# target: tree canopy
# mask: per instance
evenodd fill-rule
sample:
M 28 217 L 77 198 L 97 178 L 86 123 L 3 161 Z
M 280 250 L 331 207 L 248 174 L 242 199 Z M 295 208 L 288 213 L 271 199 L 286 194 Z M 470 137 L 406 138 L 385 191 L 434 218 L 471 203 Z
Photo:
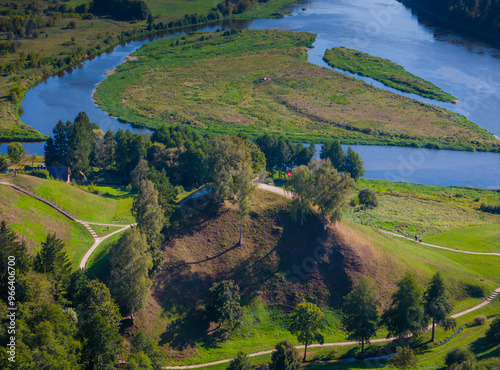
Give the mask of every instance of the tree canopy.
M 292 321 L 290 327 L 290 332 L 295 335 L 296 335 L 298 340 L 305 345 L 305 348 L 303 360 L 305 361 L 307 353 L 307 346 L 314 341 L 318 341 L 321 345 L 324 341 L 323 336 L 320 334 L 320 330 L 324 328 L 323 320 L 325 316 L 319 308 L 314 303 L 300 303 L 296 308 L 294 313 L 292 315 Z

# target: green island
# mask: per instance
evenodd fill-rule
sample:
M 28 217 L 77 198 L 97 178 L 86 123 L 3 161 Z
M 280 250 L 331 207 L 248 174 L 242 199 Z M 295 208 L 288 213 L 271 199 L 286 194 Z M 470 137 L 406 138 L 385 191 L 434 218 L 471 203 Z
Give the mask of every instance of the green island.
M 361 52 L 357 50 L 341 47 L 336 47 L 326 51 L 323 58 L 331 67 L 351 72 L 362 76 L 369 77 L 397 90 L 408 93 L 412 93 L 427 98 L 447 102 L 455 103 L 457 99 L 430 82 L 425 80 L 406 71 L 403 67 L 388 60 Z
M 202 131 L 231 134 L 244 133 L 253 137 L 265 132 L 285 134 L 293 140 L 307 142 L 326 142 L 335 138 L 346 144 L 364 144 L 393 145 L 464 150 L 499 151 L 500 143 L 493 136 L 461 115 L 377 88 L 349 76 L 310 64 L 306 52 L 316 37 L 312 34 L 264 30 L 250 30 L 237 33 L 228 31 L 209 34 L 195 34 L 156 41 L 143 47 L 132 55 L 137 58 L 118 67 L 115 72 L 99 85 L 94 96 L 96 102 L 108 113 L 135 126 L 156 129 L 165 123 L 170 124 L 186 123 Z

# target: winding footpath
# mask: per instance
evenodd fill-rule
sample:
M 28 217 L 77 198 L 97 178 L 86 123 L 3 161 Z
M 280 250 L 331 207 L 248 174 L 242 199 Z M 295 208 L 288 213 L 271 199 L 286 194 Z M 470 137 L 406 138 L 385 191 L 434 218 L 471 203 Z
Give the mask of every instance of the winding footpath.
M 94 239 L 94 243 L 84 256 L 80 262 L 79 267 L 82 270 L 84 270 L 88 260 L 91 255 L 103 241 L 135 225 L 136 224 L 124 225 L 90 222 L 80 220 L 76 218 L 70 214 L 53 203 L 30 192 L 23 188 L 7 182 L 0 182 L 0 185 L 4 185 L 9 186 L 46 204 L 51 207 L 55 209 L 62 214 L 71 220 L 78 223 L 82 224 L 89 232 Z M 93 229 L 91 225 L 105 226 L 114 227 L 119 227 L 119 229 L 109 234 L 102 237 L 99 237 Z

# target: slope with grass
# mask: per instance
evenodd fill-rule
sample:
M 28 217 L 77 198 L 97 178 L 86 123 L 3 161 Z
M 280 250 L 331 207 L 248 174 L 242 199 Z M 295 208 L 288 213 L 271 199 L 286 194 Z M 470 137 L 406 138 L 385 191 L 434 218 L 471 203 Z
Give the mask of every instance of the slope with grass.
M 29 191 L 55 204 L 76 218 L 80 220 L 91 222 L 117 224 L 130 224 L 136 221 L 131 214 L 131 208 L 133 200 L 133 195 L 123 190 L 117 189 L 105 188 L 105 192 L 102 196 L 89 193 L 70 184 L 55 180 L 44 180 L 36 177 L 25 175 L 20 175 L 10 178 L 6 181 Z
M 287 331 L 289 323 L 287 314 L 303 299 L 316 302 L 326 311 L 329 329 L 324 332 L 326 342 L 346 341 L 346 335 L 339 329 L 340 318 L 338 310 L 341 296 L 347 292 L 353 281 L 363 275 L 372 279 L 382 300 L 382 308 L 387 306 L 397 279 L 408 270 L 413 271 L 421 282 L 428 280 L 436 271 L 440 271 L 449 283 L 455 302 L 454 313 L 475 306 L 500 283 L 500 273 L 497 260 L 483 256 L 468 256 L 423 246 L 393 238 L 370 227 L 347 221 L 329 227 L 327 233 L 322 233 L 322 224 L 311 215 L 302 229 L 289 218 L 289 200 L 274 193 L 257 190 L 250 217 L 245 226 L 243 245 L 237 245 L 239 233 L 235 206 L 230 203 L 223 204 L 219 216 L 199 205 L 193 215 L 184 215 L 183 225 L 165 246 L 166 262 L 160 275 L 156 277 L 148 306 L 137 315 L 134 328 L 126 329 L 126 337 L 141 329 L 159 341 L 160 345 L 169 355 L 169 364 L 199 364 L 232 357 L 243 348 L 253 352 L 271 349 L 278 340 L 286 338 L 297 342 Z M 212 282 L 230 278 L 240 285 L 243 296 L 245 325 L 228 339 L 226 333 L 207 323 L 204 313 L 204 299 Z M 381 330 L 377 336 L 382 339 L 387 333 Z
M 338 47 L 326 50 L 323 60 L 333 67 L 363 76 L 372 78 L 388 86 L 403 92 L 412 93 L 424 97 L 441 101 L 455 103 L 457 99 L 451 95 L 445 92 L 430 82 L 425 80 L 410 73 L 401 66 L 394 63 L 388 60 L 367 54 L 356 50 L 343 47 Z
M 227 32 L 197 34 L 156 41 L 144 46 L 134 54 L 138 59 L 119 66 L 114 73 L 100 84 L 94 96 L 97 103 L 110 114 L 138 126 L 156 128 L 163 124 L 189 123 L 199 129 L 216 133 L 244 133 L 253 136 L 266 132 L 286 134 L 294 140 L 324 142 L 334 136 L 345 143 L 420 146 L 466 150 L 470 149 L 500 151 L 500 142 L 487 132 L 464 117 L 441 108 L 425 104 L 372 86 L 352 77 L 307 62 L 306 48 L 310 47 L 315 38 L 313 34 L 265 30 L 248 30 L 237 34 Z
M 54 233 L 64 241 L 68 255 L 71 260 L 73 268 L 76 269 L 81 259 L 93 242 L 93 238 L 89 233 L 84 226 L 76 222 L 72 221 L 56 210 L 42 202 L 37 200 L 30 196 L 22 193 L 8 186 L 0 185 L 0 219 L 5 220 L 15 233 L 28 244 L 33 254 L 39 249 L 49 233 Z

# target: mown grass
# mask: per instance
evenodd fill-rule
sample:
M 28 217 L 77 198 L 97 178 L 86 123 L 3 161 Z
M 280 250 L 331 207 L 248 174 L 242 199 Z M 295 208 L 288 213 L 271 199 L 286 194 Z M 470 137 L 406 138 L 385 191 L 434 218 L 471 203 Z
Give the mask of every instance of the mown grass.
M 94 231 L 95 231 L 99 238 L 107 235 L 119 229 L 121 227 L 114 227 L 99 225 L 90 225 Z
M 403 234 L 407 233 L 412 237 L 416 234 L 420 237 L 425 237 L 424 241 L 442 245 L 436 239 L 428 238 L 432 235 L 448 232 L 457 229 L 464 229 L 457 235 L 464 236 L 470 232 L 469 243 L 456 244 L 459 238 L 455 237 L 447 238 L 445 234 L 439 241 L 446 240 L 446 245 L 455 248 L 476 251 L 492 251 L 495 232 L 499 228 L 500 216 L 483 212 L 479 210 L 480 203 L 484 201 L 493 204 L 500 203 L 500 192 L 494 190 L 457 187 L 439 187 L 406 183 L 400 183 L 382 180 L 358 179 L 356 192 L 367 187 L 376 191 L 378 202 L 377 208 L 368 208 L 363 210 L 358 207 L 348 207 L 344 213 L 346 218 L 362 224 L 368 225 Z M 469 227 L 482 225 L 491 232 L 482 234 Z M 456 235 L 452 232 L 451 236 Z
M 366 144 L 419 146 L 465 150 L 499 150 L 500 146 L 493 136 L 464 117 L 437 107 L 431 106 L 372 86 L 349 76 L 308 63 L 306 51 L 315 38 L 313 34 L 265 30 L 248 30 L 236 35 L 228 35 L 224 33 L 196 34 L 160 40 L 144 46 L 134 54 L 139 59 L 123 64 L 98 87 L 94 96 L 97 103 L 110 114 L 137 126 L 155 128 L 163 124 L 187 123 L 203 131 L 232 134 L 243 133 L 253 137 L 264 132 L 285 134 L 297 141 L 324 142 L 336 138 L 345 143 L 362 143 Z
M 427 238 L 427 242 L 447 247 L 480 252 L 500 252 L 500 223 L 487 225 L 467 227 L 433 235 Z
M 49 233 L 55 233 L 58 237 L 64 241 L 68 255 L 72 263 L 72 268 L 77 269 L 81 259 L 93 243 L 93 238 L 83 225 L 72 221 L 48 205 L 18 191 L 8 186 L 0 185 L 0 218 L 6 221 L 13 231 L 19 235 L 21 239 L 25 241 L 31 249 L 33 254 L 38 251 Z
M 109 252 L 113 246 L 118 242 L 123 233 L 119 233 L 112 236 L 101 243 L 98 247 L 92 254 L 87 261 L 85 270 L 87 274 L 90 278 L 96 278 L 104 282 L 107 282 L 107 278 L 109 274 L 110 270 L 109 260 L 110 256 Z
M 388 60 L 367 54 L 356 50 L 343 47 L 336 47 L 326 51 L 323 58 L 331 67 L 336 68 L 360 75 L 372 78 L 388 86 L 404 92 L 416 94 L 424 97 L 441 101 L 455 103 L 457 99 L 430 82 L 425 80 L 410 73 L 401 66 L 394 63 Z
M 61 208 L 80 220 L 93 222 L 104 223 L 129 224 L 135 222 L 134 218 L 131 214 L 131 208 L 133 200 L 133 196 L 117 189 L 114 196 L 107 187 L 108 195 L 102 196 L 89 193 L 79 189 L 76 187 L 57 180 L 43 180 L 36 177 L 24 175 L 19 175 L 16 177 L 10 178 L 9 181 L 41 197 L 54 203 Z

